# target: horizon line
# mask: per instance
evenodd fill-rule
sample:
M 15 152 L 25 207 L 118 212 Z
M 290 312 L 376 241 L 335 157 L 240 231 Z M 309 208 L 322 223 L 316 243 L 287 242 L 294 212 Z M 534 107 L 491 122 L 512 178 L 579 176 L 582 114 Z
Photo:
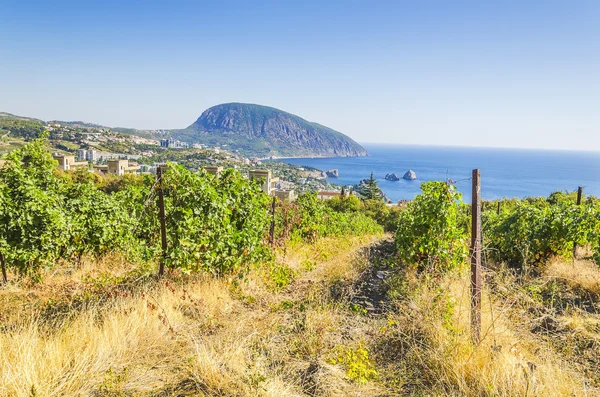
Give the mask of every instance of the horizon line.
M 539 151 L 571 152 L 576 152 L 595 153 L 600 154 L 600 149 L 572 149 L 536 147 L 526 147 L 504 146 L 491 146 L 469 145 L 438 144 L 416 143 L 381 142 L 375 142 L 355 141 L 361 145 L 384 145 L 407 146 L 432 147 L 439 148 L 453 148 L 476 149 L 481 149 L 488 150 L 492 149 L 509 150 Z

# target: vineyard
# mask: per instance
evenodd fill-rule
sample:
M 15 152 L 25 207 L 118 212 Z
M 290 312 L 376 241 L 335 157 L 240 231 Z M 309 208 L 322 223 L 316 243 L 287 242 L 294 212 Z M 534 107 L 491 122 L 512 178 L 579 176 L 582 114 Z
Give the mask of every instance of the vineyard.
M 0 396 L 90 395 L 99 396 L 254 395 L 287 396 L 478 395 L 598 395 L 600 386 L 600 200 L 589 196 L 578 203 L 577 194 L 556 192 L 547 198 L 508 199 L 482 203 L 482 253 L 485 277 L 481 342 L 472 343 L 469 328 L 469 256 L 472 210 L 453 185 L 445 182 L 423 182 L 422 193 L 404 207 L 389 207 L 375 198 L 363 200 L 353 196 L 320 201 L 314 193 L 302 194 L 295 203 L 276 201 L 262 193 L 259 182 L 248 180 L 233 168 L 214 175 L 169 163 L 159 179 L 152 175 L 107 179 L 86 172 L 64 172 L 57 169 L 41 137 L 10 153 L 0 171 L 0 257 L 3 285 L 0 289 Z M 159 263 L 167 269 L 159 278 Z M 161 226 L 161 204 L 166 212 Z

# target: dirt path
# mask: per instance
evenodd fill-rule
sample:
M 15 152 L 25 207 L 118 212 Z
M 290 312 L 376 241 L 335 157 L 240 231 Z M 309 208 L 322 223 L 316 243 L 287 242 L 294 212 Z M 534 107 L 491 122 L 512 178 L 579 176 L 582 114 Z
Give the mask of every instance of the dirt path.
M 362 273 L 355 283 L 351 300 L 352 303 L 360 306 L 369 314 L 374 315 L 382 314 L 390 310 L 390 301 L 387 293 L 389 288 L 386 282 L 393 272 L 395 256 L 395 243 L 391 237 L 387 237 L 377 241 L 365 249 L 369 265 Z

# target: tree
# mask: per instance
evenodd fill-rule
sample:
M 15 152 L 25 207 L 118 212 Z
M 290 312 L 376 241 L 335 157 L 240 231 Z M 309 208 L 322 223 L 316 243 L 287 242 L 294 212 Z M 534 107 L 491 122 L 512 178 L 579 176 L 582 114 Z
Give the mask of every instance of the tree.
M 377 184 L 377 183 L 373 175 L 373 172 L 371 172 L 370 178 L 367 183 L 363 190 L 363 193 L 367 200 L 368 199 L 377 199 L 381 197 L 381 190 Z

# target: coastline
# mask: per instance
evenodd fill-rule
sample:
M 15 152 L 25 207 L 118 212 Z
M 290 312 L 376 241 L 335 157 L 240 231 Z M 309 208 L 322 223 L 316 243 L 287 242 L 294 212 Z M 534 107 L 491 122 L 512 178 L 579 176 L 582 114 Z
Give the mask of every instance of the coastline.
M 433 145 L 428 146 L 364 144 L 370 155 L 366 157 L 340 157 L 282 158 L 279 161 L 326 170 L 335 168 L 339 169 L 339 177 L 333 183 L 343 185 L 353 185 L 373 173 L 382 190 L 391 200 L 412 199 L 420 192 L 421 182 L 450 178 L 457 182 L 457 187 L 462 194 L 465 201 L 471 200 L 471 189 L 468 181 L 474 168 L 481 169 L 483 199 L 490 200 L 506 197 L 524 198 L 529 197 L 546 197 L 554 191 L 576 191 L 579 185 L 585 187 L 584 193 L 600 198 L 600 153 L 589 151 L 565 151 L 498 148 L 485 148 L 453 147 Z M 401 175 L 411 168 L 416 173 L 418 181 L 389 181 L 384 179 L 387 173 L 395 173 Z
M 335 159 L 350 158 L 367 157 L 371 157 L 371 156 L 368 152 L 366 155 L 348 156 L 296 156 L 274 157 L 276 156 L 262 158 L 258 158 L 259 161 L 273 161 L 289 159 Z

